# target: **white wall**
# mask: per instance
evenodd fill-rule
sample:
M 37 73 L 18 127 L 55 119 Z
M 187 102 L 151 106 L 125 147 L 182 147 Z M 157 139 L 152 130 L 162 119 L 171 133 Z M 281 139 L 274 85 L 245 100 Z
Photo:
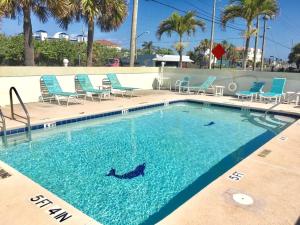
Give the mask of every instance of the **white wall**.
M 16 87 L 25 103 L 38 101 L 40 94 L 40 76 L 43 74 L 56 74 L 61 86 L 64 91 L 75 91 L 74 79 L 74 75 L 80 73 L 86 73 L 90 75 L 91 81 L 96 88 L 102 84 L 102 79 L 105 78 L 105 74 L 113 72 L 117 74 L 120 81 L 124 86 L 129 86 L 144 89 L 153 89 L 153 84 L 155 84 L 155 80 L 159 75 L 159 68 L 155 67 L 138 67 L 134 68 L 126 67 L 46 67 L 0 67 L 0 105 L 9 105 L 9 88 L 12 86 Z M 257 72 L 237 70 L 217 69 L 213 70 L 195 69 L 164 68 L 163 73 L 165 77 L 170 77 L 173 86 L 176 80 L 181 79 L 185 76 L 189 76 L 191 81 L 191 85 L 195 85 L 200 84 L 207 79 L 208 75 L 215 75 L 217 79 L 214 84 L 225 86 L 225 95 L 232 95 L 235 93 L 228 90 L 228 84 L 233 81 L 238 84 L 238 90 L 248 90 L 253 81 L 265 81 L 266 85 L 264 91 L 270 90 L 272 79 L 274 77 L 286 77 L 287 79 L 286 91 L 300 91 L 300 73 L 285 73 Z
M 158 68 L 146 68 L 142 69 L 132 68 L 115 69 L 109 68 L 79 68 L 74 67 L 65 68 L 61 67 L 57 68 L 53 67 L 48 67 L 43 70 L 39 67 L 32 67 L 31 70 L 24 67 L 22 73 L 22 68 L 15 68 L 17 69 L 0 67 L 0 105 L 9 105 L 9 88 L 13 86 L 17 89 L 25 103 L 38 101 L 40 94 L 40 78 L 42 74 L 57 74 L 57 78 L 63 90 L 73 92 L 75 91 L 75 85 L 74 78 L 77 73 L 88 73 L 91 81 L 95 88 L 102 84 L 102 79 L 107 77 L 105 74 L 115 71 L 122 85 L 126 86 L 135 87 L 142 89 L 152 89 L 153 82 L 159 75 Z M 18 103 L 15 99 L 14 102 Z
M 283 77 L 287 78 L 287 81 L 285 91 L 300 91 L 300 73 L 266 72 L 258 72 L 238 70 L 234 70 L 222 69 L 223 70 L 216 69 L 212 70 L 198 69 L 184 69 L 164 68 L 163 73 L 165 77 L 170 77 L 173 85 L 177 79 L 181 79 L 186 76 L 190 76 L 190 84 L 193 85 L 201 84 L 210 75 L 216 76 L 217 78 L 214 84 L 217 85 L 221 85 L 226 87 L 224 93 L 227 95 L 233 95 L 234 93 L 228 90 L 228 84 L 233 81 L 237 83 L 238 87 L 238 90 L 248 90 L 251 85 L 253 81 L 265 81 L 266 84 L 263 91 L 267 91 L 270 89 L 273 77 Z

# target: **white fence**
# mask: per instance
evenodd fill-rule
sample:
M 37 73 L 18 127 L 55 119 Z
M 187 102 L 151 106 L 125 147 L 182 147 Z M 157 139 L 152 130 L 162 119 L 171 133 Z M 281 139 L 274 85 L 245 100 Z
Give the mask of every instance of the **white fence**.
M 40 76 L 43 74 L 56 74 L 61 86 L 64 91 L 74 91 L 75 87 L 74 78 L 75 74 L 84 73 L 89 74 L 92 82 L 95 88 L 102 84 L 102 79 L 106 77 L 105 74 L 113 72 L 117 74 L 120 81 L 124 86 L 130 86 L 145 89 L 153 89 L 156 85 L 156 79 L 162 75 L 159 68 L 151 67 L 138 67 L 136 68 L 124 67 L 45 67 L 0 67 L 0 105 L 9 105 L 9 88 L 12 86 L 16 87 L 25 103 L 38 101 L 40 94 Z M 181 79 L 186 76 L 190 77 L 191 85 L 201 84 L 209 75 L 213 75 L 217 77 L 215 84 L 225 86 L 225 95 L 231 95 L 235 93 L 228 91 L 228 84 L 233 81 L 237 83 L 238 90 L 248 90 L 253 81 L 266 81 L 265 91 L 270 89 L 273 76 L 274 77 L 283 77 L 287 78 L 287 83 L 285 91 L 300 91 L 300 74 L 298 73 L 257 72 L 237 70 L 221 70 L 217 69 L 213 70 L 193 69 L 163 68 L 163 77 L 169 77 L 173 86 L 174 86 L 176 80 Z
M 237 90 L 248 90 L 251 85 L 253 81 L 265 81 L 266 83 L 264 91 L 270 90 L 271 85 L 273 77 L 283 77 L 288 79 L 286 84 L 285 91 L 300 91 L 300 73 L 268 72 L 259 72 L 236 70 L 230 70 L 226 69 L 222 70 L 216 69 L 212 70 L 200 69 L 186 69 L 168 68 L 164 68 L 163 73 L 164 77 L 168 77 L 171 79 L 171 83 L 174 85 L 175 81 L 181 79 L 187 75 L 190 79 L 190 85 L 195 85 L 200 84 L 207 79 L 210 75 L 218 77 L 217 78 L 214 84 L 219 85 L 225 86 L 224 95 L 232 95 L 235 93 L 228 90 L 228 86 L 231 82 L 235 82 L 237 85 Z
M 143 89 L 153 89 L 153 82 L 159 75 L 159 68 L 145 68 L 141 69 L 131 68 L 122 68 L 124 69 L 116 68 L 80 68 L 72 67 L 66 68 L 58 67 L 44 67 L 41 71 L 41 67 L 31 67 L 30 69 L 26 67 L 0 67 L 0 105 L 9 105 L 9 88 L 13 86 L 17 89 L 25 103 L 32 102 L 36 102 L 39 100 L 40 92 L 40 77 L 44 74 L 55 74 L 63 90 L 73 92 L 75 91 L 75 84 L 74 79 L 76 74 L 82 73 L 89 74 L 90 79 L 95 89 L 102 84 L 102 79 L 107 77 L 105 74 L 115 71 L 122 85 L 127 86 L 135 87 Z

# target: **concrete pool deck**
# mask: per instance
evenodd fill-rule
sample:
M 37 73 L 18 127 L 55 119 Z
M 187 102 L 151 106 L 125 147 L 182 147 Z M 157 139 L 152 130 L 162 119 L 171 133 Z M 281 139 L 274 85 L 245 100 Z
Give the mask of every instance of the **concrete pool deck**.
M 294 224 L 299 223 L 300 207 L 300 119 L 292 125 L 206 187 L 164 219 L 158 224 L 230 224 L 234 225 L 239 224 Z M 13 175 L 4 179 L 0 179 L 0 224 L 9 225 L 46 225 L 57 224 L 62 217 L 56 218 L 60 213 L 49 215 L 49 209 L 53 209 L 53 205 L 58 205 L 73 216 L 61 224 L 91 225 L 98 223 L 31 180 L 7 165 L 0 161 L 0 168 Z M 180 95 L 176 93 L 167 91 L 141 91 L 137 93 L 138 97 L 128 98 L 119 98 L 98 102 L 87 102 L 83 105 L 60 106 L 46 103 L 30 103 L 26 105 L 31 116 L 32 124 L 49 122 L 69 118 L 121 109 L 166 101 L 190 99 L 233 106 L 248 107 L 264 110 L 270 108 L 272 104 L 245 101 L 241 102 L 232 97 L 221 97 L 197 95 Z M 236 193 L 244 193 L 251 196 L 254 200 L 253 205 L 243 206 L 233 201 L 231 196 Z M 300 115 L 300 106 L 282 104 L 273 109 L 278 112 Z M 7 119 L 7 128 L 25 127 L 21 123 Z M 235 172 L 243 173 L 243 177 L 237 182 L 227 178 Z M 257 155 L 266 149 L 272 151 L 263 157 Z M 3 107 L 4 115 L 9 116 L 10 111 L 9 107 Z M 16 104 L 16 112 L 22 114 L 20 106 Z M 41 207 L 48 202 L 44 199 L 49 199 L 54 203 Z M 45 196 L 36 201 L 38 195 Z M 279 138 L 283 136 L 287 138 L 283 140 Z M 43 199 L 44 203 L 39 203 Z

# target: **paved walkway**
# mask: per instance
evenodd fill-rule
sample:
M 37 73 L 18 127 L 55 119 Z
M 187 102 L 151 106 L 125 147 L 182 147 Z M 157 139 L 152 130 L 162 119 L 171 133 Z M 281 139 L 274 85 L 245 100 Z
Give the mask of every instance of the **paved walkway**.
M 220 103 L 224 105 L 231 105 L 261 109 L 266 110 L 273 106 L 273 104 L 267 104 L 258 102 L 240 101 L 233 97 L 220 97 L 200 95 L 180 95 L 180 94 L 168 91 L 154 91 L 150 90 L 148 91 L 137 91 L 136 96 L 131 98 L 125 97 L 126 98 L 119 97 L 106 100 L 92 102 L 90 101 L 85 101 L 84 104 L 75 104 L 68 106 L 60 106 L 56 104 L 44 103 L 27 103 L 26 106 L 30 115 L 32 124 L 49 122 L 63 119 L 104 112 L 108 111 L 133 107 L 137 105 L 143 105 L 150 104 L 154 102 L 161 102 L 180 99 L 191 99 L 215 103 Z M 297 107 L 293 104 L 281 104 L 273 109 L 273 111 L 296 114 L 300 114 L 300 106 Z M 8 128 L 22 127 L 25 126 L 21 123 L 10 119 L 10 107 L 8 106 L 2 108 L 3 112 L 7 118 L 6 122 Z M 15 113 L 22 115 L 25 115 L 19 104 L 15 105 Z

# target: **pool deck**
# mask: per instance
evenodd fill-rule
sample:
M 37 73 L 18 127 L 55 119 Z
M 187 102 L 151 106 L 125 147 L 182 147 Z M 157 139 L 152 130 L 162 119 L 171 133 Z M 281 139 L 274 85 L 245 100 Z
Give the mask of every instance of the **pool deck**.
M 217 179 L 178 208 L 158 224 L 191 224 L 195 225 L 210 224 L 214 225 L 218 224 L 235 225 L 241 224 L 276 225 L 300 224 L 300 119 L 292 125 Z M 6 164 L 0 161 L 0 173 L 2 168 L 12 176 L 0 180 L 0 224 L 7 225 L 50 225 L 54 224 L 91 225 L 100 224 L 95 221 Z M 240 101 L 232 97 L 221 97 L 197 95 L 181 95 L 167 91 L 139 91 L 136 97 L 130 98 L 117 98 L 100 102 L 93 102 L 87 101 L 83 104 L 66 106 L 44 103 L 30 103 L 26 105 L 31 116 L 31 124 L 45 123 L 70 118 L 122 109 L 167 101 L 190 99 L 232 106 L 248 107 L 265 110 L 273 105 L 256 102 Z M 255 202 L 251 205 L 241 205 L 233 201 L 232 195 L 236 193 L 243 193 L 252 197 Z M 282 104 L 273 109 L 278 112 L 300 115 L 300 106 Z M 12 120 L 6 119 L 8 129 L 24 127 L 24 124 Z M 243 173 L 243 177 L 236 181 L 228 178 L 235 172 Z M 60 223 L 62 216 L 58 216 L 64 211 L 68 212 L 71 217 Z M 51 215 L 48 209 L 55 209 L 57 205 L 64 210 Z M 266 149 L 271 151 L 265 157 L 257 156 Z M 2 107 L 4 114 L 9 117 L 9 107 Z M 15 109 L 17 113 L 22 114 L 20 106 L 16 104 Z M 36 201 L 35 196 L 44 195 Z M 54 202 L 46 205 L 49 201 Z

